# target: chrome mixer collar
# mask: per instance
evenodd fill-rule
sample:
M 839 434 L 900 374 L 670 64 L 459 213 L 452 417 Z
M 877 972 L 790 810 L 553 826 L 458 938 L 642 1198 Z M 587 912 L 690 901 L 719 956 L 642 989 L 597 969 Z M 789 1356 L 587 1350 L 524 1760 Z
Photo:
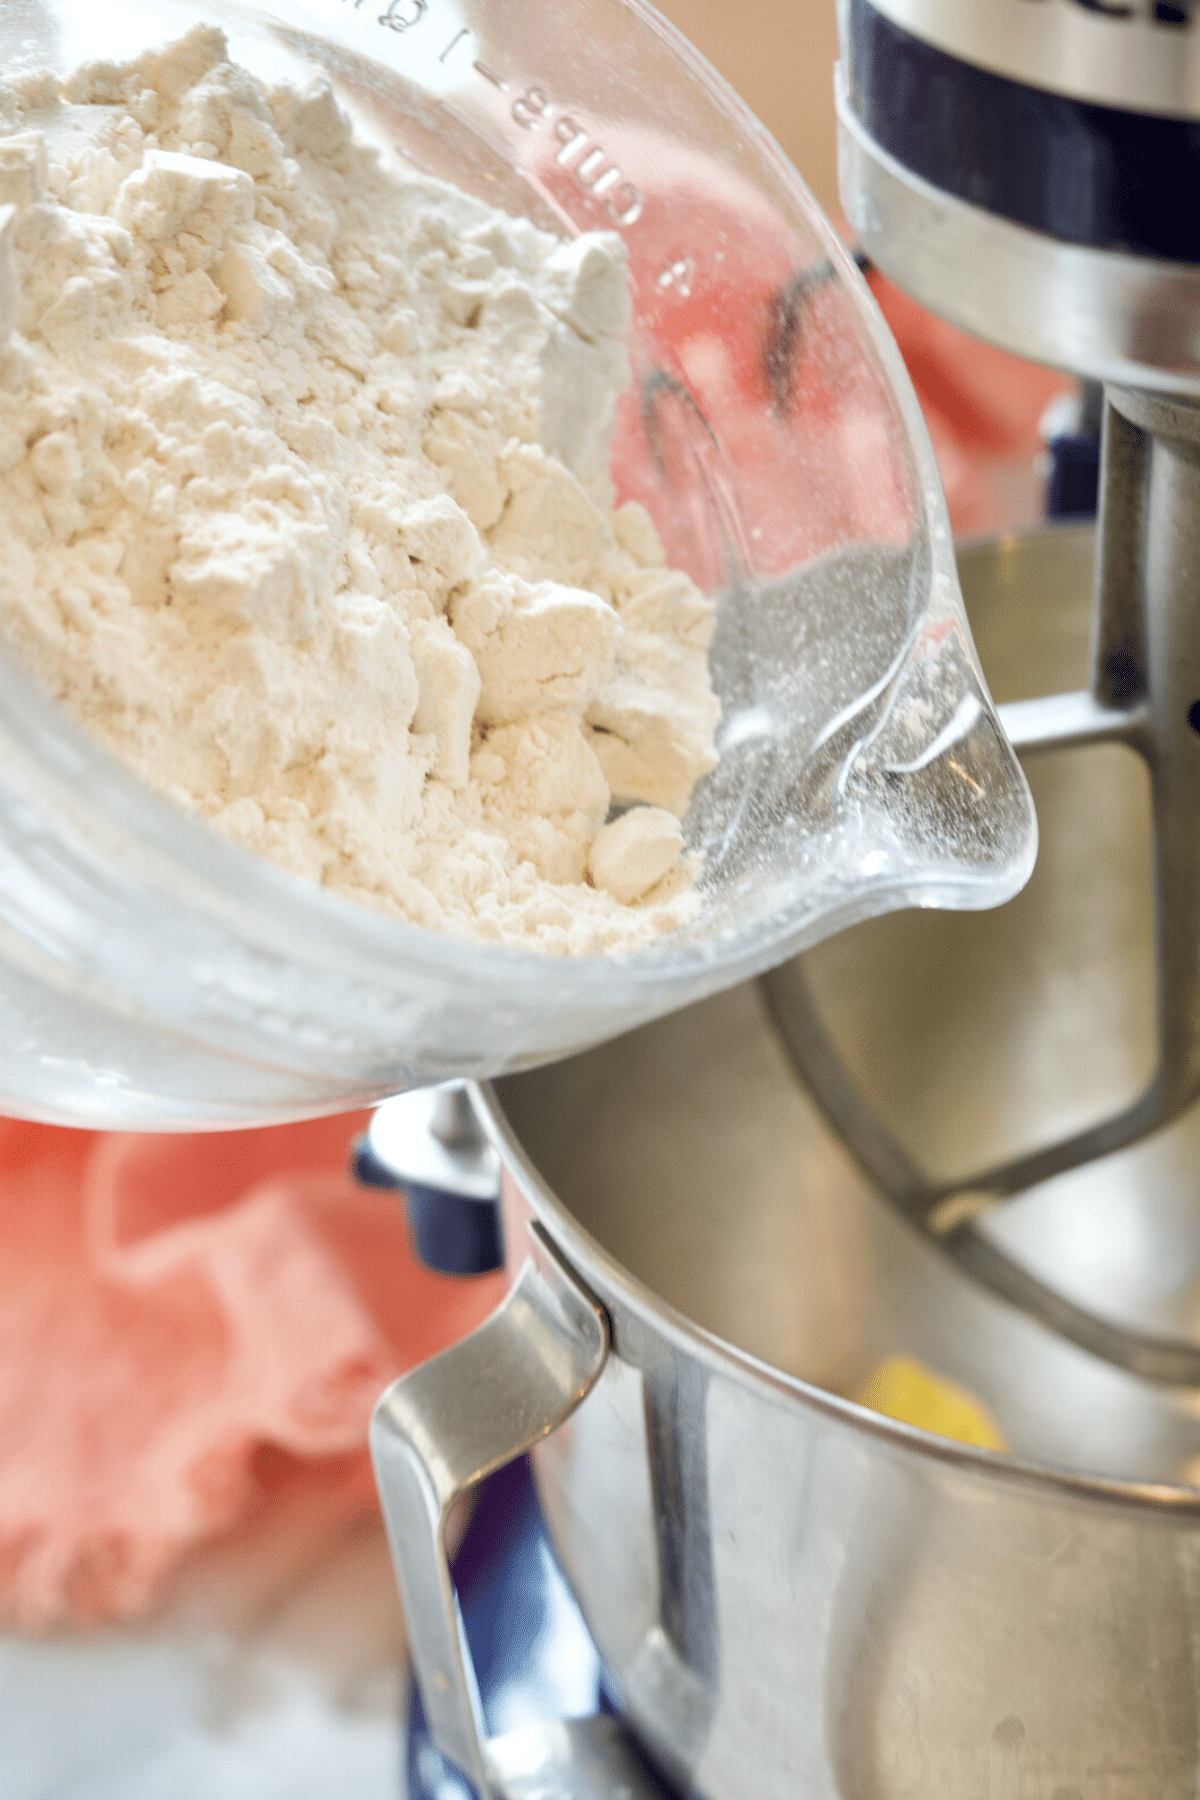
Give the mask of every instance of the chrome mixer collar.
M 1144 0 L 997 0 L 965 7 L 956 0 L 839 0 L 843 58 L 838 77 L 842 195 L 861 244 L 888 275 L 952 322 L 1017 353 L 1105 383 L 1090 689 L 1003 706 L 1008 735 L 1023 755 L 1115 741 L 1141 754 L 1150 775 L 1154 837 L 1158 1069 L 1137 1102 L 1086 1130 L 952 1181 L 931 1179 L 868 1107 L 840 1060 L 810 995 L 802 958 L 765 980 L 777 1022 L 808 1086 L 867 1174 L 915 1223 L 986 1284 L 1084 1348 L 1150 1380 L 1200 1386 L 1200 1346 L 1118 1325 L 1047 1285 L 975 1225 L 981 1213 L 1053 1177 L 1133 1144 L 1178 1117 L 1200 1097 L 1200 232 L 1200 6 Z
M 840 185 L 844 207 L 866 253 L 918 300 L 965 329 L 1018 354 L 1105 383 L 1200 397 L 1200 212 L 1192 198 L 1200 189 L 1200 7 L 1183 0 L 839 0 L 842 59 L 837 80 Z

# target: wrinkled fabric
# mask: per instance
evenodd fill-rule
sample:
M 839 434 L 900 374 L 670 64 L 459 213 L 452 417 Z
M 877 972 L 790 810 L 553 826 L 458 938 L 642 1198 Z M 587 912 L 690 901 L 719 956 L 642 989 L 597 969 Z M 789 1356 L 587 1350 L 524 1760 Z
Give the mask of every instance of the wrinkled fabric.
M 134 1615 L 150 1604 L 182 1556 L 275 1509 L 295 1522 L 297 1491 L 325 1482 L 328 1502 L 305 1505 L 315 1532 L 374 1504 L 365 1434 L 373 1404 L 393 1377 L 475 1327 L 504 1291 L 502 1274 L 463 1282 L 431 1274 L 413 1261 L 397 1196 L 359 1187 L 346 1172 L 349 1142 L 366 1121 L 362 1115 L 267 1130 L 171 1137 L 78 1132 L 0 1121 L 0 1613 L 23 1626 Z

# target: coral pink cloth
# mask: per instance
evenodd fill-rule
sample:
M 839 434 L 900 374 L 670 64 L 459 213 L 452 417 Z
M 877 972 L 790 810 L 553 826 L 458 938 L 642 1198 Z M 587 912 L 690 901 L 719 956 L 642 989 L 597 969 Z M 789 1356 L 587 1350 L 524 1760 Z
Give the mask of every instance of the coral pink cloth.
M 0 1133 L 0 1613 L 25 1625 L 129 1615 L 147 1607 L 184 1554 L 274 1510 L 294 1522 L 297 1490 L 315 1479 L 328 1490 L 311 1516 L 323 1529 L 374 1504 L 365 1444 L 370 1408 L 393 1376 L 471 1330 L 503 1293 L 503 1275 L 460 1281 L 432 1275 L 413 1261 L 396 1196 L 359 1187 L 346 1172 L 349 1141 L 365 1120 L 362 1115 L 265 1130 L 169 1137 L 80 1132 L 2 1121 Z

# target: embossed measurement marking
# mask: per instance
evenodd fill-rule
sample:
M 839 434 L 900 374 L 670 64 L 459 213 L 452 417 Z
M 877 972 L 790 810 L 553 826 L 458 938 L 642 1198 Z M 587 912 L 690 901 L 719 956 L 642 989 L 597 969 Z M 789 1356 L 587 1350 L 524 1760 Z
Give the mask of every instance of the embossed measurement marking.
M 482 76 L 501 91 L 506 91 L 510 84 L 504 80 L 482 61 L 477 59 L 473 64 L 474 70 Z M 463 27 L 441 52 L 438 58 L 439 63 L 444 64 L 450 54 L 464 38 L 472 35 L 468 27 Z
M 591 140 L 589 132 L 563 112 L 554 120 L 553 133 L 561 145 L 554 158 L 555 164 L 569 171 L 578 187 L 587 194 L 601 200 L 606 214 L 618 225 L 627 228 L 636 223 L 644 207 L 644 196 L 639 188 L 627 179 L 601 146 Z M 541 117 L 548 117 L 553 107 L 547 100 Z M 530 90 L 543 98 L 540 90 Z
M 428 0 L 389 0 L 388 4 L 378 18 L 377 23 L 398 33 L 403 33 L 419 23 L 426 13 Z
M 533 132 L 550 125 L 559 145 L 553 163 L 568 173 L 578 189 L 598 203 L 612 223 L 625 230 L 635 225 L 646 205 L 643 191 L 626 177 L 601 144 L 593 140 L 589 130 L 559 108 L 541 87 L 531 86 L 511 102 L 510 116 L 523 130 Z M 376 25 L 402 35 L 428 19 L 430 0 L 388 0 L 375 19 Z M 475 73 L 501 93 L 508 93 L 514 84 L 477 56 L 471 65 Z M 445 66 L 454 53 L 476 38 L 472 30 L 464 25 L 450 38 L 436 59 Z M 682 294 L 690 293 L 695 269 L 688 258 L 688 271 L 667 283 L 660 279 L 660 287 L 674 286 Z M 347 0 L 358 13 L 368 0 Z
M 664 266 L 657 277 L 656 286 L 661 293 L 673 289 L 682 297 L 687 298 L 691 293 L 697 267 L 692 257 L 687 256 L 671 262 Z

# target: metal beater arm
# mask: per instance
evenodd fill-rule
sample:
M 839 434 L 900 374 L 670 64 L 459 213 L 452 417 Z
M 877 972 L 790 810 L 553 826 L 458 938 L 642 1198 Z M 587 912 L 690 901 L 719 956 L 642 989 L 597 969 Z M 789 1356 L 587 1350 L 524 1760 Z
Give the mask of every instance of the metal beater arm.
M 1131 1108 L 1067 1140 L 977 1174 L 967 1186 L 1000 1199 L 1132 1143 L 1179 1117 L 1200 1095 L 1200 406 L 1112 388 L 1105 396 L 1096 566 L 1091 692 L 1017 703 L 999 710 L 1016 748 L 1025 753 L 1109 741 L 1122 742 L 1141 753 L 1150 773 L 1155 841 L 1155 907 L 1159 1064 L 1150 1086 Z
M 1055 696 L 999 709 L 1016 749 L 1025 753 L 1106 741 L 1120 741 L 1142 754 L 1150 773 L 1153 810 L 1159 1064 L 1153 1082 L 1131 1109 L 1075 1137 L 979 1175 L 971 1184 L 1003 1197 L 1131 1143 L 1179 1117 L 1200 1095 L 1200 406 L 1122 389 L 1109 389 L 1104 412 L 1090 693 Z
M 1200 1350 L 1182 1341 L 1152 1338 L 1108 1324 L 1039 1282 L 972 1224 L 986 1209 L 1057 1175 L 1133 1144 L 1176 1118 L 1200 1097 L 1200 406 L 1122 390 L 1108 390 L 1105 406 L 1097 544 L 1091 690 L 1011 703 L 998 709 L 1014 747 L 1024 755 L 1120 741 L 1143 756 L 1150 774 L 1155 834 L 1155 906 L 1159 1060 L 1154 1078 L 1133 1106 L 1080 1133 L 949 1183 L 932 1181 L 866 1105 L 847 1073 L 812 1002 L 800 959 L 764 978 L 768 1003 L 791 1057 L 826 1118 L 875 1185 L 924 1232 L 940 1239 L 953 1258 L 1011 1301 L 1103 1358 L 1163 1382 L 1200 1383 Z

